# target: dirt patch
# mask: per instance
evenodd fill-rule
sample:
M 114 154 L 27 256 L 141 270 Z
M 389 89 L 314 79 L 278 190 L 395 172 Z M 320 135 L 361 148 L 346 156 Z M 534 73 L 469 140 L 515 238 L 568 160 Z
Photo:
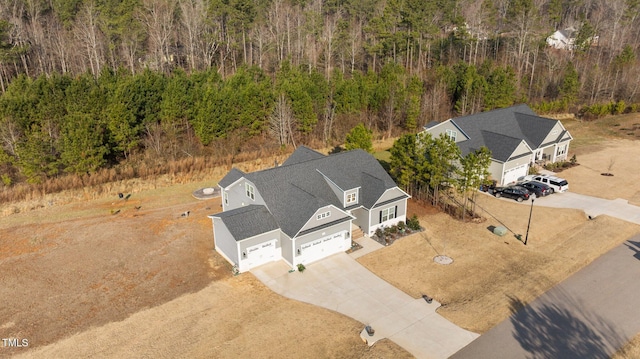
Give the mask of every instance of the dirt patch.
M 412 357 L 406 351 L 387 339 L 370 349 L 358 336 L 364 324 L 333 312 L 280 297 L 266 288 L 249 273 L 234 277 L 229 264 L 213 250 L 211 222 L 207 215 L 221 211 L 219 198 L 202 201 L 194 199 L 191 192 L 202 184 L 194 184 L 162 188 L 136 193 L 125 201 L 117 196 L 34 210 L 5 217 L 0 225 L 0 301 L 0 338 L 27 338 L 28 348 L 2 348 L 1 356 L 24 353 L 28 357 L 214 357 L 219 358 L 256 357 L 274 357 L 281 353 L 296 357 Z
M 74 335 L 53 345 L 27 353 L 26 357 L 92 357 L 98 354 L 103 357 L 237 358 L 312 357 L 327 358 L 334 357 L 365 358 L 388 357 L 411 358 L 408 354 L 388 340 L 378 343 L 372 348 L 367 347 L 358 336 L 363 327 L 361 323 L 331 311 L 281 297 L 265 287 L 249 273 L 238 276 L 217 281 L 196 293 L 188 294 L 157 307 L 141 311 L 121 322 L 115 322 Z
M 580 165 L 563 171 L 557 175 L 567 179 L 570 187 L 570 191 L 593 196 L 610 199 L 622 198 L 629 200 L 630 204 L 640 205 L 638 193 L 638 170 L 640 166 L 640 145 L 637 141 L 625 140 L 611 140 L 603 143 L 598 151 L 588 153 L 577 157 Z M 614 176 L 602 176 L 601 173 L 612 173 Z

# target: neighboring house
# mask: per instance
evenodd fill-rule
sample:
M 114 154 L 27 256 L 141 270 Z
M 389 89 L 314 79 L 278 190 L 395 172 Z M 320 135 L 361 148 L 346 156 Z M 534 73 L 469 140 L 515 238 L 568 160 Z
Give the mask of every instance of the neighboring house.
M 566 29 L 556 31 L 546 39 L 547 45 L 556 49 L 567 50 L 574 50 L 577 44 L 575 43 L 576 37 L 578 33 L 575 28 L 571 27 Z M 590 37 L 586 40 L 586 44 L 593 46 L 598 46 L 599 36 L 595 35 L 597 36 Z
M 566 28 L 568 29 L 560 30 L 556 31 L 546 39 L 548 45 L 557 49 L 568 50 L 573 50 L 574 48 L 576 30 L 573 28 Z
M 372 235 L 376 229 L 393 225 L 406 220 L 407 200 L 410 196 L 399 188 L 375 158 L 363 150 L 348 151 L 327 156 L 303 146 L 297 149 L 281 166 L 246 174 L 234 167 L 218 184 L 221 189 L 223 212 L 212 215 L 215 249 L 241 272 L 265 263 L 282 259 L 292 267 L 313 262 L 335 253 L 348 250 L 351 246 L 352 226 L 357 226 L 367 235 Z
M 492 162 L 489 168 L 492 177 L 500 185 L 504 185 L 514 182 L 520 177 L 527 175 L 530 165 L 537 161 L 554 162 L 566 160 L 570 142 L 572 138 L 560 121 L 537 116 L 526 104 L 522 104 L 506 108 L 456 118 L 441 122 L 433 122 L 425 125 L 425 131 L 436 137 L 441 134 L 445 134 L 454 140 L 461 150 L 463 156 L 484 146 L 492 152 Z

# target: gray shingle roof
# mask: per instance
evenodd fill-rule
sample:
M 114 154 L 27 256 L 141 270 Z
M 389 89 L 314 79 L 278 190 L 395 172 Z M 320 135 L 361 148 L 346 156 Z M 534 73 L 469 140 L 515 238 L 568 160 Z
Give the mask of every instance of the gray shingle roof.
M 343 209 L 342 198 L 338 198 L 326 180 L 325 176 L 344 190 L 360 187 L 360 204 L 367 208 L 371 208 L 377 199 L 388 189 L 396 187 L 395 183 L 374 157 L 362 150 L 347 151 L 327 156 L 317 156 L 312 154 L 308 148 L 299 147 L 292 156 L 296 160 L 286 165 L 255 172 L 244 174 L 246 178 L 255 184 L 269 211 L 283 232 L 292 237 L 296 235 L 319 208 L 331 205 Z M 231 181 L 238 173 L 231 175 L 231 171 L 221 182 Z
M 248 205 L 236 209 L 223 212 L 210 216 L 220 218 L 227 227 L 236 241 L 238 241 L 256 236 L 260 234 L 278 229 L 277 223 L 264 205 Z
M 471 138 L 458 143 L 463 155 L 484 146 L 491 150 L 493 158 L 500 161 L 506 161 L 513 152 L 522 139 L 533 149 L 537 149 L 558 121 L 537 116 L 525 103 L 511 107 L 455 118 L 450 120 Z
M 223 188 L 225 188 L 232 184 L 241 178 L 244 177 L 245 173 L 235 168 L 233 168 L 219 181 L 218 185 L 222 187 Z
M 314 159 L 325 157 L 326 156 L 316 151 L 305 146 L 300 146 L 288 157 L 282 165 L 284 166 L 298 163 L 303 162 Z

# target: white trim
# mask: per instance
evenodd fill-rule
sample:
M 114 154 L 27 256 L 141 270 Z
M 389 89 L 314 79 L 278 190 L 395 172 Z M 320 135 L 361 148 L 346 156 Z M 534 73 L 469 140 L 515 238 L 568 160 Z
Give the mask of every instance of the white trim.
M 238 183 L 240 181 L 245 180 L 247 179 L 243 176 L 241 177 L 227 186 L 225 187 L 223 187 L 218 184 L 218 186 L 222 189 L 230 188 L 231 187 Z
M 440 126 L 449 122 L 455 126 L 465 137 L 466 140 L 470 139 L 471 137 L 456 124 L 453 119 L 448 119 L 448 120 L 441 122 L 433 126 L 428 128 L 428 129 L 423 127 L 423 129 L 426 133 L 427 132 L 431 133 L 430 130 Z
M 457 137 L 458 131 L 457 131 L 450 129 L 445 129 L 445 135 L 451 139 L 455 142 L 457 142 Z
M 334 208 L 343 213 L 347 216 L 351 218 L 351 222 L 352 221 L 357 218 L 355 217 L 349 213 L 333 205 L 327 205 L 329 206 L 322 207 L 315 211 L 313 215 L 306 221 L 304 225 L 300 227 L 300 228 L 293 237 L 293 238 L 297 238 L 301 231 L 312 221 L 318 220 L 316 218 L 316 217 L 319 211 L 323 210 L 325 208 Z
M 344 192 L 343 201 L 345 207 L 349 205 L 356 204 L 360 203 L 359 202 L 359 188 L 361 187 L 357 187 L 357 188 L 349 190 Z M 352 201 L 348 201 L 349 197 L 352 193 L 355 197 L 356 198 Z
M 388 192 L 392 190 L 396 189 L 403 193 L 404 195 L 408 196 L 408 197 L 404 199 L 408 199 L 412 197 L 411 196 L 397 186 L 395 187 L 390 188 L 386 190 L 385 190 L 371 207 L 370 209 L 373 209 L 378 203 L 383 196 Z
M 270 231 L 261 233 L 251 237 L 248 237 L 244 239 L 240 240 L 236 240 L 234 239 L 238 245 L 239 246 L 239 243 L 261 236 L 266 234 L 275 233 L 281 231 L 280 228 Z M 276 242 L 279 242 L 277 239 Z M 239 251 L 239 247 L 238 248 Z
M 248 181 L 245 181 L 245 195 L 253 201 L 255 201 L 255 191 L 256 193 L 255 187 L 253 184 Z

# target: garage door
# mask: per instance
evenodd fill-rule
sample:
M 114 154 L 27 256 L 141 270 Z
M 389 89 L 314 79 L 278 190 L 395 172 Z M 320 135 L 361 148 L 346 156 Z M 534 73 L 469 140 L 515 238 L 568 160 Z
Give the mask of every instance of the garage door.
M 512 182 L 516 182 L 519 178 L 527 175 L 528 170 L 528 166 L 529 165 L 525 164 L 524 165 L 518 166 L 511 169 L 507 170 L 503 173 L 503 185 L 506 185 Z
M 306 264 L 313 262 L 339 252 L 346 250 L 344 245 L 345 241 L 345 235 L 346 231 L 342 231 L 305 244 L 301 245 L 301 263 Z
M 278 259 L 276 255 L 277 251 L 276 244 L 276 239 L 246 248 L 246 252 L 242 255 L 246 254 L 246 258 L 244 260 L 244 264 L 247 269 L 250 269 L 255 267 Z

